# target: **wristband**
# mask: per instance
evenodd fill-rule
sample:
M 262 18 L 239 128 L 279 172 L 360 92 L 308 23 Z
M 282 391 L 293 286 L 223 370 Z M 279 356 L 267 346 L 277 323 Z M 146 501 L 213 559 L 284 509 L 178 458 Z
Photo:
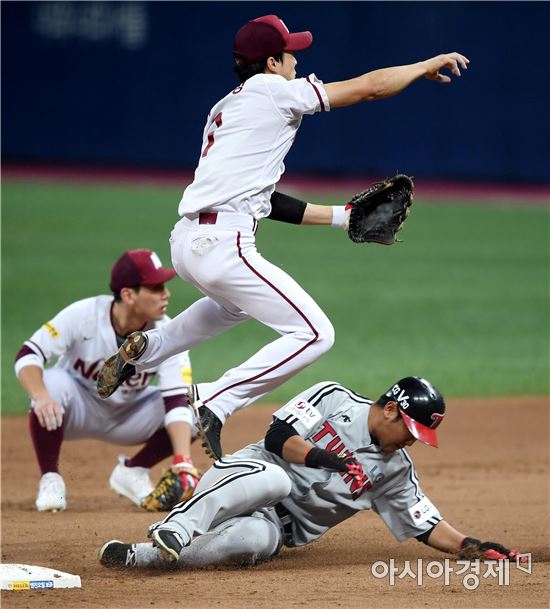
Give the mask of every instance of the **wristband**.
M 345 214 L 346 212 L 344 204 L 339 206 L 332 206 L 332 219 L 331 226 L 338 227 L 343 227 L 345 222 Z

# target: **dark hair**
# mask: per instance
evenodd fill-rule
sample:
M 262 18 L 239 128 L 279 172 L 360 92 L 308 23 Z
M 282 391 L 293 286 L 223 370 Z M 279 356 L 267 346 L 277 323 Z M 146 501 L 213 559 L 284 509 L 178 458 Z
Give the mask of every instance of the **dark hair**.
M 113 291 L 114 301 L 115 302 L 117 303 L 122 301 L 121 295 L 121 291 L 119 290 L 117 291 Z M 131 288 L 135 293 L 139 293 L 141 286 L 136 286 Z
M 380 408 L 383 409 L 387 403 L 394 400 L 386 395 L 382 395 L 377 401 L 373 402 L 372 406 L 375 406 Z M 397 416 L 396 420 L 398 420 L 403 417 L 401 417 L 401 411 L 399 407 L 397 407 Z
M 234 54 L 235 62 L 234 72 L 237 76 L 241 84 L 256 74 L 264 73 L 267 63 L 268 58 L 251 64 L 246 64 L 243 58 L 237 54 Z M 274 59 L 280 62 L 283 58 L 284 50 L 274 55 L 273 54 Z

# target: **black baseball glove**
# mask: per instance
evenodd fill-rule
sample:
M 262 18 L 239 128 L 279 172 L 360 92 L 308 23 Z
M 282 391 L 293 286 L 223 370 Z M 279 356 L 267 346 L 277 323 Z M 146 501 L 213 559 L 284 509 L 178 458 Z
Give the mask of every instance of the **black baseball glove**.
M 413 198 L 413 180 L 405 174 L 400 174 L 375 184 L 365 191 L 355 194 L 345 208 L 350 210 L 348 230 L 348 234 L 351 240 L 356 243 L 371 242 L 390 245 L 398 241 L 396 234 L 402 227 L 409 214 Z
M 498 560 L 515 560 L 518 556 L 518 552 L 507 548 L 496 542 L 482 542 L 477 538 L 466 537 L 461 544 L 461 550 L 458 556 L 462 559 L 471 560 L 481 559 Z

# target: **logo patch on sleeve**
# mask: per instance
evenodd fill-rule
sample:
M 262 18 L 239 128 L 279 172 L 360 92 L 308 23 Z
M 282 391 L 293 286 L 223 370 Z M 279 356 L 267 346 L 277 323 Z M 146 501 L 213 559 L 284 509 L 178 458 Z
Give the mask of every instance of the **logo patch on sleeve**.
M 322 419 L 322 416 L 315 406 L 304 400 L 295 400 L 287 404 L 284 410 L 286 415 L 292 415 L 305 425 L 308 430 L 313 428 L 314 425 Z
M 55 327 L 51 322 L 46 322 L 43 326 L 54 339 L 55 339 L 59 337 L 59 333 Z
M 409 508 L 409 512 L 414 523 L 416 525 L 422 524 L 432 517 L 441 517 L 437 509 L 426 496 L 416 504 Z

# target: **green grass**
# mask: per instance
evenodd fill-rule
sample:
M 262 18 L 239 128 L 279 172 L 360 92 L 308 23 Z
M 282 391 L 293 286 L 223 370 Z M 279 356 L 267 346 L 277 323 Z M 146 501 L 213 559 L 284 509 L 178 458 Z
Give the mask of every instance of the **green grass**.
M 269 401 L 283 401 L 312 383 L 332 378 L 374 398 L 398 377 L 414 373 L 431 379 L 447 396 L 547 394 L 549 362 L 548 295 L 548 209 L 525 204 L 499 206 L 451 204 L 418 201 L 402 235 L 405 243 L 391 247 L 351 244 L 342 231 L 323 227 L 297 227 L 264 220 L 257 237 L 258 247 L 264 256 L 290 273 L 321 305 L 336 328 L 336 344 L 330 352 L 265 399 Z M 2 405 L 4 414 L 26 411 L 26 399 L 13 374 L 13 358 L 23 341 L 61 308 L 80 298 L 108 292 L 108 277 L 113 260 L 125 249 L 150 246 L 169 264 L 168 235 L 175 220 L 180 191 L 169 188 L 6 183 L 2 187 L 3 254 L 2 361 Z M 276 335 L 256 322 L 249 322 L 192 350 L 195 380 L 211 380 L 248 357 Z M 170 313 L 174 315 L 200 296 L 195 289 L 176 279 L 170 284 L 172 296 Z M 308 200 L 323 201 L 311 194 Z

